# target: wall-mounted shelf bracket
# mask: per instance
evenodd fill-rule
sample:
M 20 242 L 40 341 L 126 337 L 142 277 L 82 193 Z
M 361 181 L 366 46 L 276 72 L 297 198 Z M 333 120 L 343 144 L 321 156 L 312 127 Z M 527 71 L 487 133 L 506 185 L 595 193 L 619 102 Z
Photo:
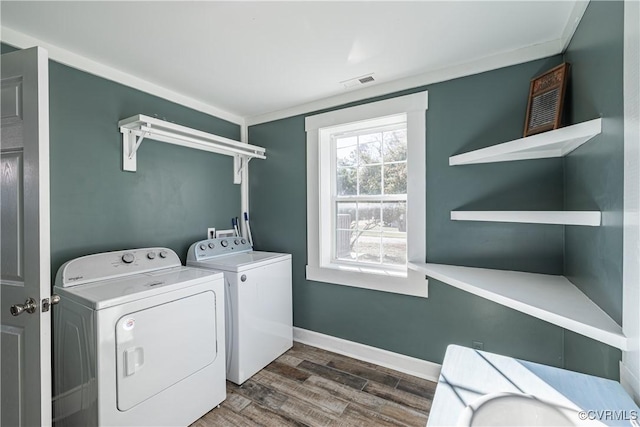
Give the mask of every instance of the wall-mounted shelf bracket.
M 146 132 L 141 133 L 137 133 L 129 129 L 122 130 L 123 136 L 123 170 L 135 172 L 137 169 L 137 160 L 136 153 L 147 134 Z
M 241 183 L 243 170 L 252 158 L 266 159 L 264 148 L 208 133 L 155 118 L 142 115 L 141 114 L 119 121 L 119 127 L 123 137 L 123 170 L 135 172 L 137 168 L 137 151 L 144 139 L 151 139 L 176 145 L 230 156 L 234 157 L 233 179 L 235 184 Z
M 234 155 L 233 176 L 233 180 L 234 184 L 242 184 L 242 173 L 244 169 L 248 164 L 251 158 L 241 155 Z
M 129 154 L 129 158 L 131 158 L 137 151 L 140 146 L 146 135 L 147 134 L 142 134 L 135 140 L 135 144 L 133 148 L 131 149 L 131 153 Z

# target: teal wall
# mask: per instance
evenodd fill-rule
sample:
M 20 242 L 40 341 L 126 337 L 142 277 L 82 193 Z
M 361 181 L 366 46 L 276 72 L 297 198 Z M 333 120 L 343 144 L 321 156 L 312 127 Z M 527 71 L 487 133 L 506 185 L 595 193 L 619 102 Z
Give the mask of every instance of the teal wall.
M 453 343 L 469 346 L 475 341 L 482 341 L 486 350 L 597 375 L 617 379 L 620 352 L 616 349 L 430 279 L 428 299 L 309 281 L 305 280 L 306 250 L 306 140 L 303 115 L 249 127 L 250 143 L 267 147 L 269 161 L 251 164 L 250 189 L 253 231 L 258 249 L 290 252 L 293 256 L 294 305 L 295 326 L 440 363 L 447 345 Z M 583 199 L 579 193 L 568 194 L 583 177 L 571 179 L 572 160 L 554 159 L 449 167 L 448 156 L 521 137 L 530 79 L 566 59 L 558 56 L 393 94 L 387 97 L 429 90 L 429 108 L 426 114 L 427 258 L 430 262 L 555 274 L 574 271 L 572 255 L 568 255 L 564 239 L 571 240 L 577 227 L 449 221 L 449 211 L 456 209 L 479 210 L 560 210 Z M 612 15 L 598 25 L 621 27 L 622 15 L 592 2 L 566 57 L 571 61 L 579 54 L 591 62 L 601 62 L 597 40 L 580 40 L 600 18 L 600 14 Z M 622 260 L 615 238 L 603 227 L 616 250 L 602 255 L 596 262 L 597 267 L 606 262 L 618 267 Z M 621 183 L 612 178 L 607 189 L 612 189 L 613 207 L 621 204 Z M 621 93 L 614 91 L 597 95 L 616 99 L 605 102 L 622 103 Z M 583 120 L 580 115 L 580 108 L 573 104 L 571 122 Z M 594 253 L 585 247 L 586 253 L 575 256 L 589 263 Z M 576 86 L 584 97 L 595 95 L 580 84 Z M 598 246 L 591 240 L 582 240 L 586 246 Z M 621 49 L 621 41 L 615 39 L 616 49 Z M 573 68 L 589 67 L 578 62 Z M 615 309 L 609 312 L 616 320 Z M 575 209 L 590 208 L 582 204 Z
M 602 227 L 566 227 L 564 267 L 565 275 L 617 322 L 622 323 L 623 201 L 624 142 L 623 132 L 623 2 L 613 1 L 606 2 L 591 1 L 565 54 L 565 60 L 571 64 L 571 82 L 566 99 L 569 123 L 577 123 L 599 117 L 603 117 L 602 134 L 564 158 L 565 210 L 602 210 Z M 585 338 L 571 333 L 565 340 L 566 362 L 578 367 L 585 366 Z M 609 365 L 610 370 L 617 369 L 617 363 L 621 358 L 620 350 L 601 344 L 591 346 L 590 355 Z
M 11 52 L 17 50 L 19 50 L 11 46 L 7 45 L 3 43 L 0 43 L 0 53 L 2 54 Z
M 306 251 L 306 144 L 303 115 L 249 127 L 250 142 L 267 147 L 268 161 L 251 164 L 250 192 L 253 229 L 257 248 L 293 253 L 294 321 L 296 326 L 435 362 L 441 363 L 447 345 L 453 343 L 470 346 L 473 341 L 484 341 L 484 349 L 557 366 L 563 366 L 563 329 L 456 289 L 432 279 L 427 299 L 309 281 L 305 279 Z M 523 127 L 529 80 L 543 70 L 560 62 L 560 56 L 419 88 L 405 93 L 427 89 L 429 93 L 429 108 L 427 112 L 427 215 L 426 219 L 428 256 L 430 262 L 446 263 L 549 273 L 562 273 L 563 229 L 558 226 L 453 222 L 449 220 L 449 210 L 488 204 L 494 201 L 506 209 L 562 208 L 562 161 L 558 159 L 460 167 L 448 167 L 448 157 L 479 145 L 489 145 L 520 136 Z
M 121 119 L 138 114 L 145 114 L 230 138 L 239 139 L 240 129 L 237 125 L 99 77 L 50 61 L 50 151 L 52 276 L 64 262 L 76 257 L 98 252 L 152 246 L 164 246 L 175 250 L 184 263 L 188 246 L 196 240 L 205 238 L 207 227 L 230 228 L 230 217 L 240 215 L 240 187 L 232 183 L 232 158 L 146 139 L 139 148 L 136 173 L 122 171 L 122 142 L 117 123 Z M 3 44 L 3 52 L 14 50 Z
M 603 211 L 603 223 L 601 227 L 567 227 L 565 266 L 566 273 L 587 295 L 595 301 L 618 323 L 622 321 L 623 169 L 623 28 L 623 2 L 591 2 L 564 57 L 572 64 L 570 89 L 567 99 L 570 123 L 576 123 L 599 117 L 603 118 L 602 134 L 578 149 L 565 158 L 565 202 L 568 209 L 584 210 L 593 209 Z
M 149 140 L 143 141 L 137 154 L 137 173 L 121 171 L 122 144 L 117 122 L 136 114 L 144 114 L 234 139 L 239 139 L 239 126 L 104 79 L 52 62 L 50 68 L 51 227 L 52 272 L 65 261 L 89 253 L 149 246 L 165 246 L 175 250 L 184 262 L 189 244 L 206 237 L 206 228 L 214 226 L 220 228 L 230 226 L 231 217 L 240 214 L 240 188 L 232 183 L 232 157 L 225 156 Z

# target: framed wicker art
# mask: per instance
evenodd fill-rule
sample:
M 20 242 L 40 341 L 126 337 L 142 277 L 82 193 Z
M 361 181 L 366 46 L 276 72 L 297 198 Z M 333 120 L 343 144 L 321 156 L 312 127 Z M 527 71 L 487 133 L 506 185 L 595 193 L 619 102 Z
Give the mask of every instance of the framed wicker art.
M 546 131 L 559 128 L 561 125 L 563 104 L 568 76 L 569 67 L 569 63 L 564 63 L 531 80 L 524 132 L 524 137 Z

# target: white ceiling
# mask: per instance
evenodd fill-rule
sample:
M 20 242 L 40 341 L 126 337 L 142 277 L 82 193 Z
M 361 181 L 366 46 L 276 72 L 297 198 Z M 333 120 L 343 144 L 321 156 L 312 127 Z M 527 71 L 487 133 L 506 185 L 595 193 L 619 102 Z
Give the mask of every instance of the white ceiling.
M 546 47 L 545 54 L 559 53 L 571 32 L 578 7 L 575 1 L 515 1 L 313 2 L 174 2 L 156 1 L 134 2 L 21 2 L 1 1 L 2 40 L 11 44 L 11 39 L 44 41 L 46 45 L 61 48 L 179 95 L 241 118 L 263 115 L 364 88 L 346 88 L 339 82 L 375 72 L 376 82 L 367 84 L 379 86 L 410 77 L 503 55 L 512 55 L 530 48 Z

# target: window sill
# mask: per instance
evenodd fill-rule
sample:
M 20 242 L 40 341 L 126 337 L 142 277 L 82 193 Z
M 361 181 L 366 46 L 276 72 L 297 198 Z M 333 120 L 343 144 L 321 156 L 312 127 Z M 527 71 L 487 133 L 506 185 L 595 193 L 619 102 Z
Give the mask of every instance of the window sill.
M 424 275 L 412 270 L 408 270 L 405 275 L 401 272 L 395 271 L 385 272 L 381 270 L 380 272 L 366 272 L 347 270 L 341 266 L 331 267 L 318 267 L 306 265 L 306 279 L 308 280 L 381 291 L 426 298 L 428 295 L 428 281 Z

